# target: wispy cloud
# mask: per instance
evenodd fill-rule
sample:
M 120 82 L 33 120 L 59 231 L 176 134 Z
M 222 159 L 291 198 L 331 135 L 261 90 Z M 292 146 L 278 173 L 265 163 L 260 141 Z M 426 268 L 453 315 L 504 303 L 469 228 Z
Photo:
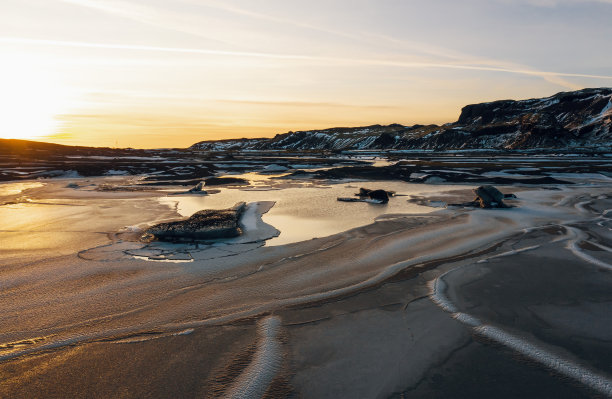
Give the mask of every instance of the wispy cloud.
M 191 15 L 174 11 L 169 9 L 163 9 L 155 7 L 122 0 L 58 0 L 64 3 L 76 6 L 87 8 L 134 21 L 154 27 L 183 33 L 225 44 L 230 44 L 230 43 L 212 36 L 198 26 L 202 24 L 198 19 Z
M 132 103 L 136 100 L 146 99 L 149 100 L 158 100 L 161 102 L 166 102 L 170 100 L 174 103 L 185 101 L 198 106 L 209 103 L 260 106 L 314 108 L 345 108 L 392 109 L 402 109 L 403 107 L 396 105 L 366 103 L 368 104 L 349 103 L 322 101 L 297 101 L 293 99 L 279 99 L 263 100 L 247 98 L 225 98 L 211 97 L 181 92 L 177 93 L 161 93 L 156 91 L 140 90 L 99 90 L 95 92 L 88 93 L 88 100 L 116 103 Z
M 278 60 L 311 61 L 333 66 L 348 66 L 363 65 L 388 67 L 432 69 L 442 69 L 484 71 L 535 76 L 548 79 L 565 78 L 612 79 L 612 75 L 604 75 L 551 71 L 546 71 L 524 68 L 517 68 L 497 66 L 462 64 L 455 62 L 429 62 L 380 59 L 372 59 L 332 57 L 294 54 L 282 54 L 258 52 L 229 51 L 199 48 L 169 47 L 135 45 L 51 40 L 8 37 L 0 37 L 0 42 L 33 45 L 88 48 L 163 52 L 197 54 L 230 57 L 244 57 L 265 58 Z M 562 80 L 558 80 L 560 85 Z
M 40 39 L 19 38 L 9 37 L 0 37 L 0 42 L 8 43 L 68 47 L 103 49 L 128 50 L 163 52 L 213 55 L 224 56 L 247 57 L 299 60 L 318 59 L 314 57 L 295 55 L 287 55 L 270 53 L 256 52 L 231 51 L 197 48 L 169 47 L 137 45 L 104 43 L 99 43 L 72 41 L 67 41 Z
M 563 74 L 555 72 L 538 71 L 525 65 L 502 60 L 490 59 L 466 54 L 447 48 L 426 43 L 396 38 L 388 35 L 363 31 L 355 33 L 319 26 L 288 18 L 282 18 L 243 8 L 214 0 L 182 0 L 189 3 L 216 9 L 261 20 L 278 23 L 320 32 L 351 40 L 356 42 L 367 43 L 379 46 L 383 43 L 394 46 L 403 52 L 408 51 L 419 54 L 436 57 L 442 61 L 429 63 L 424 62 L 418 63 L 411 62 L 403 66 L 412 67 L 451 68 L 504 72 L 537 76 L 551 83 L 570 89 L 578 89 L 582 87 L 569 81 L 562 77 L 572 77 L 603 78 L 599 76 L 589 76 L 577 74 Z M 590 2 L 612 3 L 612 0 L 521 0 L 529 3 Z
M 590 4 L 596 3 L 612 5 L 612 0 L 497 0 L 498 2 L 506 4 L 525 4 L 537 7 L 548 7 L 546 8 L 556 7 L 564 5 L 569 5 Z
M 251 18 L 319 32 L 360 43 L 365 43 L 378 47 L 383 43 L 394 48 L 398 53 L 395 57 L 402 60 L 406 60 L 406 52 L 410 52 L 413 59 L 425 55 L 433 60 L 410 61 L 342 58 L 306 55 L 272 53 L 255 51 L 240 51 L 168 47 L 49 41 L 49 44 L 79 47 L 113 48 L 117 49 L 202 54 L 225 56 L 256 57 L 261 58 L 295 60 L 306 60 L 331 63 L 345 63 L 365 65 L 393 66 L 408 68 L 423 68 L 475 70 L 535 76 L 565 88 L 576 89 L 582 86 L 570 82 L 567 78 L 611 79 L 611 76 L 551 71 L 542 71 L 516 62 L 479 57 L 427 43 L 395 38 L 388 35 L 363 31 L 353 32 L 320 26 L 289 18 L 275 16 L 215 0 L 182 0 L 182 2 L 195 6 L 206 7 Z M 157 27 L 177 31 L 229 45 L 236 45 L 213 36 L 198 27 L 201 21 L 191 15 L 124 0 L 59 0 L 65 3 L 85 7 Z M 517 0 L 524 3 L 539 6 L 554 6 L 562 4 L 594 2 L 612 4 L 612 0 Z M 503 2 L 509 0 L 497 0 Z
M 224 99 L 214 100 L 219 103 L 223 103 L 244 105 L 267 106 L 301 107 L 309 107 L 318 108 L 322 107 L 329 108 L 357 108 L 380 109 L 400 109 L 400 106 L 386 105 L 372 105 L 368 104 L 364 105 L 339 103 L 333 102 L 319 102 L 297 101 L 270 101 L 248 100 Z
M 232 5 L 214 0 L 182 0 L 192 4 L 224 11 L 234 14 L 250 17 L 256 19 L 295 27 L 327 34 L 360 43 L 365 43 L 379 47 L 383 43 L 400 46 L 402 50 L 408 49 L 422 54 L 456 59 L 464 57 L 455 51 L 425 43 L 394 38 L 386 35 L 368 32 L 362 30 L 358 32 L 351 32 L 344 30 L 333 29 L 326 27 L 308 23 L 298 20 L 287 18 L 274 16 Z

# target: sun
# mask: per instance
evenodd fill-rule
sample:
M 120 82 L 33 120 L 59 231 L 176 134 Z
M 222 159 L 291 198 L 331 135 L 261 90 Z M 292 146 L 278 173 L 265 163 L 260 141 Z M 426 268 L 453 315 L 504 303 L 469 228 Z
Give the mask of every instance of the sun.
M 40 139 L 58 133 L 61 126 L 58 117 L 67 111 L 68 99 L 68 93 L 61 85 L 58 78 L 48 66 L 33 57 L 21 56 L 13 56 L 0 67 L 0 138 L 29 139 Z

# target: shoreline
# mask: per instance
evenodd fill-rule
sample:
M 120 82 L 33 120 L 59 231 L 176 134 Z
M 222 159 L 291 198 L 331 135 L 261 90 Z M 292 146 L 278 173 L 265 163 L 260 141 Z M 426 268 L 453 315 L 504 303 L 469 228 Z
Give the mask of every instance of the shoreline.
M 57 259 L 45 260 L 41 251 L 26 268 L 38 276 L 32 281 L 18 277 L 23 263 L 10 260 L 2 276 L 8 289 L 0 297 L 4 304 L 21 303 L 22 320 L 14 320 L 0 336 L 5 351 L 0 362 L 0 377 L 10 376 L 7 366 L 19 368 L 41 357 L 50 358 L 67 368 L 71 365 L 61 362 L 62 354 L 81 352 L 84 360 L 90 358 L 78 348 L 95 345 L 101 348 L 131 336 L 149 337 L 162 347 L 174 339 L 191 340 L 209 330 L 235 328 L 245 334 L 255 328 L 255 321 L 265 315 L 280 315 L 281 324 L 290 336 L 309 330 L 320 323 L 336 325 L 337 312 L 321 313 L 321 309 L 334 308 L 385 292 L 392 286 L 411 286 L 411 293 L 395 293 L 389 297 L 409 295 L 411 299 L 402 306 L 418 309 L 428 300 L 429 289 L 427 284 L 449 268 L 509 252 L 506 247 L 522 232 L 551 223 L 570 223 L 591 218 L 594 210 L 604 215 L 606 211 L 593 204 L 606 200 L 607 187 L 572 187 L 557 191 L 534 190 L 522 191 L 520 208 L 505 210 L 440 210 L 424 215 L 395 215 L 332 236 L 280 246 L 256 248 L 249 252 L 221 259 L 202 260 L 186 264 L 149 262 L 112 257 L 112 250 L 93 260 L 77 260 L 68 253 Z M 109 200 L 106 193 L 100 201 L 119 201 L 121 205 L 107 208 L 118 214 L 144 200 L 140 192 L 136 202 L 121 195 L 119 199 Z M 74 294 L 63 294 L 43 308 L 36 309 L 35 305 L 49 294 L 40 290 L 52 286 L 52 292 L 64 293 L 72 287 Z M 417 312 L 422 323 L 437 322 L 447 324 L 445 312 L 429 315 Z M 287 366 L 285 361 L 281 374 L 293 369 L 293 386 L 302 387 L 298 371 L 301 367 Z M 79 304 L 79 320 L 62 317 L 75 301 Z M 292 343 L 292 360 L 310 338 Z M 465 337 L 463 327 L 451 327 L 463 343 Z M 109 302 L 100 308 L 94 294 L 109 298 Z M 84 216 L 83 200 L 70 210 Z M 48 279 L 50 270 L 63 270 L 60 275 Z M 165 214 L 157 213 L 157 217 L 169 217 L 174 211 L 166 209 Z M 83 233 L 71 233 L 83 244 Z M 20 296 L 27 293 L 31 298 L 20 302 Z M 75 218 L 59 209 L 59 216 Z M 588 192 L 590 205 L 586 203 L 583 192 Z M 398 311 L 391 302 L 387 311 Z M 177 338 L 176 333 L 194 330 Z M 432 343 L 440 340 L 434 333 Z M 9 315 L 18 311 L 8 308 Z M 225 362 L 226 356 L 215 360 Z M 379 313 L 376 305 L 371 312 Z M 40 332 L 23 334 L 18 331 Z M 589 251 L 588 256 L 600 256 Z M 58 326 L 42 328 L 44 324 Z

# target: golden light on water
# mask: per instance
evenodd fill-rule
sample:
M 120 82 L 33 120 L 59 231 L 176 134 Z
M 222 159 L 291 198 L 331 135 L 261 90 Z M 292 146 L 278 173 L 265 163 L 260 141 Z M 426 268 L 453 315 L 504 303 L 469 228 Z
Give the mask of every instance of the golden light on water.
M 17 56 L 8 60 L 1 66 L 0 81 L 0 115 L 0 138 L 29 139 L 37 139 L 50 136 L 58 132 L 61 124 L 58 117 L 69 109 L 70 94 L 68 89 L 62 85 L 60 80 L 46 64 L 36 57 Z

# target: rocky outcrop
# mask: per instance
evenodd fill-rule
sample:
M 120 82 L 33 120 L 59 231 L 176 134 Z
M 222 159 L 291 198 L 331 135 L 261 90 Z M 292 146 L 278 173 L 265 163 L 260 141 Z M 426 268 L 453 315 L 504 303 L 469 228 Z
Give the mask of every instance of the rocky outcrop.
M 477 196 L 475 202 L 477 202 L 481 208 L 506 208 L 507 206 L 503 203 L 503 199 L 505 198 L 504 194 L 500 192 L 497 188 L 489 185 L 484 185 L 473 190 Z
M 354 195 L 359 198 L 351 197 L 341 197 L 337 198 L 338 201 L 351 202 L 368 202 L 378 204 L 384 204 L 388 203 L 390 197 L 395 195 L 395 191 L 386 191 L 381 189 L 373 190 L 365 188 L 360 188 L 359 192 Z
M 240 217 L 244 210 L 246 205 L 243 201 L 228 209 L 218 210 L 206 210 L 198 211 L 186 220 L 172 222 L 162 223 L 153 226 L 146 230 L 146 234 L 160 240 L 167 241 L 192 241 L 223 238 L 229 238 L 238 236 L 242 233 L 239 224 Z
M 372 200 L 378 201 L 381 203 L 388 203 L 389 197 L 393 196 L 396 192 L 387 191 L 380 189 L 372 190 L 365 188 L 361 188 L 357 195 L 362 198 L 366 197 Z
M 511 199 L 518 198 L 513 194 L 502 194 L 496 187 L 488 185 L 484 185 L 473 190 L 477 197 L 473 201 L 459 204 L 449 204 L 449 206 L 476 207 L 487 209 L 494 208 L 511 208 L 503 202 L 503 199 Z
M 188 189 L 188 193 L 195 193 L 205 195 L 208 193 L 202 188 L 205 186 L 205 182 L 203 181 L 201 181 L 195 186 L 189 190 Z
M 229 185 L 247 185 L 249 184 L 248 180 L 242 178 L 230 177 L 211 177 L 204 180 L 204 186 Z
M 596 88 L 567 92 L 562 92 L 546 98 L 523 100 L 503 100 L 464 106 L 457 122 L 441 125 L 419 125 L 407 126 L 396 124 L 384 126 L 379 125 L 351 128 L 335 128 L 322 130 L 289 132 L 267 139 L 247 139 L 213 142 L 208 141 L 195 144 L 192 149 L 210 151 L 224 151 L 229 148 L 240 150 L 373 150 L 386 149 L 403 150 L 408 149 L 431 150 L 484 149 L 520 150 L 537 148 L 554 149 L 590 148 L 594 150 L 612 149 L 612 88 Z

